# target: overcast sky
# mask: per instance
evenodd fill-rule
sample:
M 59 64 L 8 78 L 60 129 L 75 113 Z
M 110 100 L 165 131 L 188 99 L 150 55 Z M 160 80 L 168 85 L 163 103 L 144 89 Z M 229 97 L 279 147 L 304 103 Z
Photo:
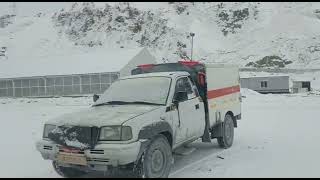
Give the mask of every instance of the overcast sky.
M 16 11 L 18 15 L 25 16 L 37 14 L 39 12 L 43 12 L 47 13 L 54 12 L 61 9 L 61 8 L 68 7 L 68 5 L 72 4 L 74 2 L 16 2 Z M 0 2 L 0 15 L 7 14 L 12 14 L 13 12 L 12 5 L 13 7 L 13 2 Z

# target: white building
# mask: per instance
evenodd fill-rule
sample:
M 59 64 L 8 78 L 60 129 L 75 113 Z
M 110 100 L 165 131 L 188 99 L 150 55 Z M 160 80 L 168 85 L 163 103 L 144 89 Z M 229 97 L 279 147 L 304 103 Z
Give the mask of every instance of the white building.
M 298 93 L 307 92 L 311 91 L 311 80 L 308 78 L 294 78 L 296 79 L 292 79 L 292 93 Z
M 243 77 L 240 79 L 241 87 L 251 89 L 260 93 L 290 93 L 289 89 L 289 76 L 264 76 L 258 77 L 260 76 L 256 77 Z

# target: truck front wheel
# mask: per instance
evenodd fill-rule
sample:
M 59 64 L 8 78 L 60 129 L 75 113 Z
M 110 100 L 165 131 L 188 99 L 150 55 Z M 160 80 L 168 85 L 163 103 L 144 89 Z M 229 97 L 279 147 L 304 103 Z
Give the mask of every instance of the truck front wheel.
M 219 146 L 223 148 L 228 148 L 232 146 L 234 137 L 234 126 L 233 121 L 231 115 L 227 114 L 225 117 L 225 119 L 222 127 L 222 137 L 219 137 L 217 138 Z
M 157 135 L 152 141 L 141 158 L 141 165 L 142 171 L 140 175 L 141 176 L 147 178 L 167 178 L 169 175 L 171 168 L 173 160 L 172 151 L 171 147 L 168 142 L 168 141 L 165 136 L 161 135 Z

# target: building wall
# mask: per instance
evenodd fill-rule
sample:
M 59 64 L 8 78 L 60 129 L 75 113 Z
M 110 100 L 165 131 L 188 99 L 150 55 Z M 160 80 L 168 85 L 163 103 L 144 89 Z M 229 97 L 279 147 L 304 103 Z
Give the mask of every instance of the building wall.
M 292 90 L 293 93 L 298 93 L 307 92 L 311 90 L 311 82 L 309 81 L 293 81 Z M 304 87 L 303 84 L 303 83 L 307 83 L 308 85 L 308 87 Z
M 263 93 L 289 93 L 289 76 L 272 76 L 270 77 L 255 77 L 245 78 L 241 78 L 240 83 L 241 81 L 241 87 L 250 89 Z M 261 83 L 262 81 L 266 81 L 267 83 L 267 87 L 261 87 Z

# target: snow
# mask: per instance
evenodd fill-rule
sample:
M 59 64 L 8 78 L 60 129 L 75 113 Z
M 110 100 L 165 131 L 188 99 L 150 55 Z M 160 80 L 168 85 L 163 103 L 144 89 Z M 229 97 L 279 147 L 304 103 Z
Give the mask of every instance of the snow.
M 317 126 L 319 125 L 317 114 L 319 108 L 320 96 L 309 96 L 305 97 L 301 96 L 273 95 L 255 95 L 251 93 L 247 93 L 243 92 L 246 98 L 243 98 L 242 111 L 243 119 L 239 121 L 239 127 L 235 131 L 235 140 L 233 145 L 230 149 L 224 150 L 219 149 L 216 144 L 205 146 L 205 148 L 198 148 L 198 157 L 201 151 L 211 151 L 205 154 L 201 159 L 197 159 L 193 162 L 188 163 L 188 166 L 171 173 L 171 177 L 319 177 L 318 164 L 320 157 L 318 154 L 320 146 L 317 140 L 320 136 Z M 199 147 L 201 143 L 196 143 L 192 146 Z M 221 159 L 216 156 L 222 156 L 225 159 Z
M 70 141 L 71 140 L 67 140 L 65 141 L 67 146 L 76 147 L 81 149 L 86 148 L 90 145 L 84 144 L 76 140 Z
M 51 118 L 53 118 L 63 113 L 67 113 L 72 111 L 77 110 L 81 107 L 88 106 L 88 100 L 86 98 L 80 99 L 65 98 L 57 99 L 16 99 L 2 98 L 0 101 L 0 114 L 3 125 L 0 132 L 1 140 L 1 150 L 0 159 L 2 159 L 0 167 L 1 171 L 0 176 L 3 177 L 60 177 L 52 170 L 50 161 L 44 161 L 39 153 L 37 153 L 35 142 L 42 137 L 43 129 L 45 121 Z
M 50 124 L 58 125 L 82 126 L 89 127 L 98 126 L 98 127 L 110 125 L 110 126 L 114 125 L 118 125 L 123 123 L 128 120 L 139 115 L 157 108 L 159 107 L 151 105 L 149 106 L 142 105 L 130 104 L 121 106 L 117 105 L 109 106 L 99 106 L 92 108 L 83 108 L 71 113 L 67 113 L 63 115 L 56 118 L 51 119 L 47 122 Z
M 197 149 L 189 155 L 185 156 L 176 155 L 174 166 L 169 177 L 320 177 L 318 167 L 320 146 L 317 140 L 320 136 L 318 129 L 320 122 L 317 117 L 320 103 L 320 94 L 309 95 L 305 93 L 301 94 L 275 95 L 271 94 L 263 95 L 247 89 L 240 89 L 243 96 L 242 102 L 242 120 L 238 122 L 239 127 L 235 129 L 235 138 L 233 146 L 229 149 L 220 149 L 216 141 L 210 143 L 194 142 L 190 146 Z M 40 154 L 36 149 L 35 142 L 42 137 L 43 125 L 46 120 L 57 117 L 65 113 L 71 113 L 90 106 L 92 102 L 92 97 L 84 97 L 80 98 L 54 98 L 32 99 L 22 99 L 0 98 L 0 115 L 5 124 L 0 132 L 2 152 L 0 158 L 1 177 L 60 177 L 54 171 L 49 161 L 43 160 Z M 95 176 L 100 177 L 104 175 L 97 173 L 93 173 L 87 176 Z
M 119 72 L 124 66 L 128 64 L 130 60 L 140 52 L 143 48 L 127 49 L 121 49 L 109 48 L 103 47 L 105 48 L 95 49 L 88 52 L 78 53 L 75 54 L 45 57 L 32 57 L 35 58 L 31 61 L 26 61 L 24 58 L 1 62 L 0 65 L 0 78 L 10 78 L 30 76 L 58 75 L 73 74 L 99 73 L 102 72 Z M 113 63 L 115 61 L 118 63 Z
M 246 88 L 241 88 L 241 92 L 240 90 L 242 96 L 251 95 L 255 95 L 256 96 L 261 95 L 261 94 L 253 90 Z

